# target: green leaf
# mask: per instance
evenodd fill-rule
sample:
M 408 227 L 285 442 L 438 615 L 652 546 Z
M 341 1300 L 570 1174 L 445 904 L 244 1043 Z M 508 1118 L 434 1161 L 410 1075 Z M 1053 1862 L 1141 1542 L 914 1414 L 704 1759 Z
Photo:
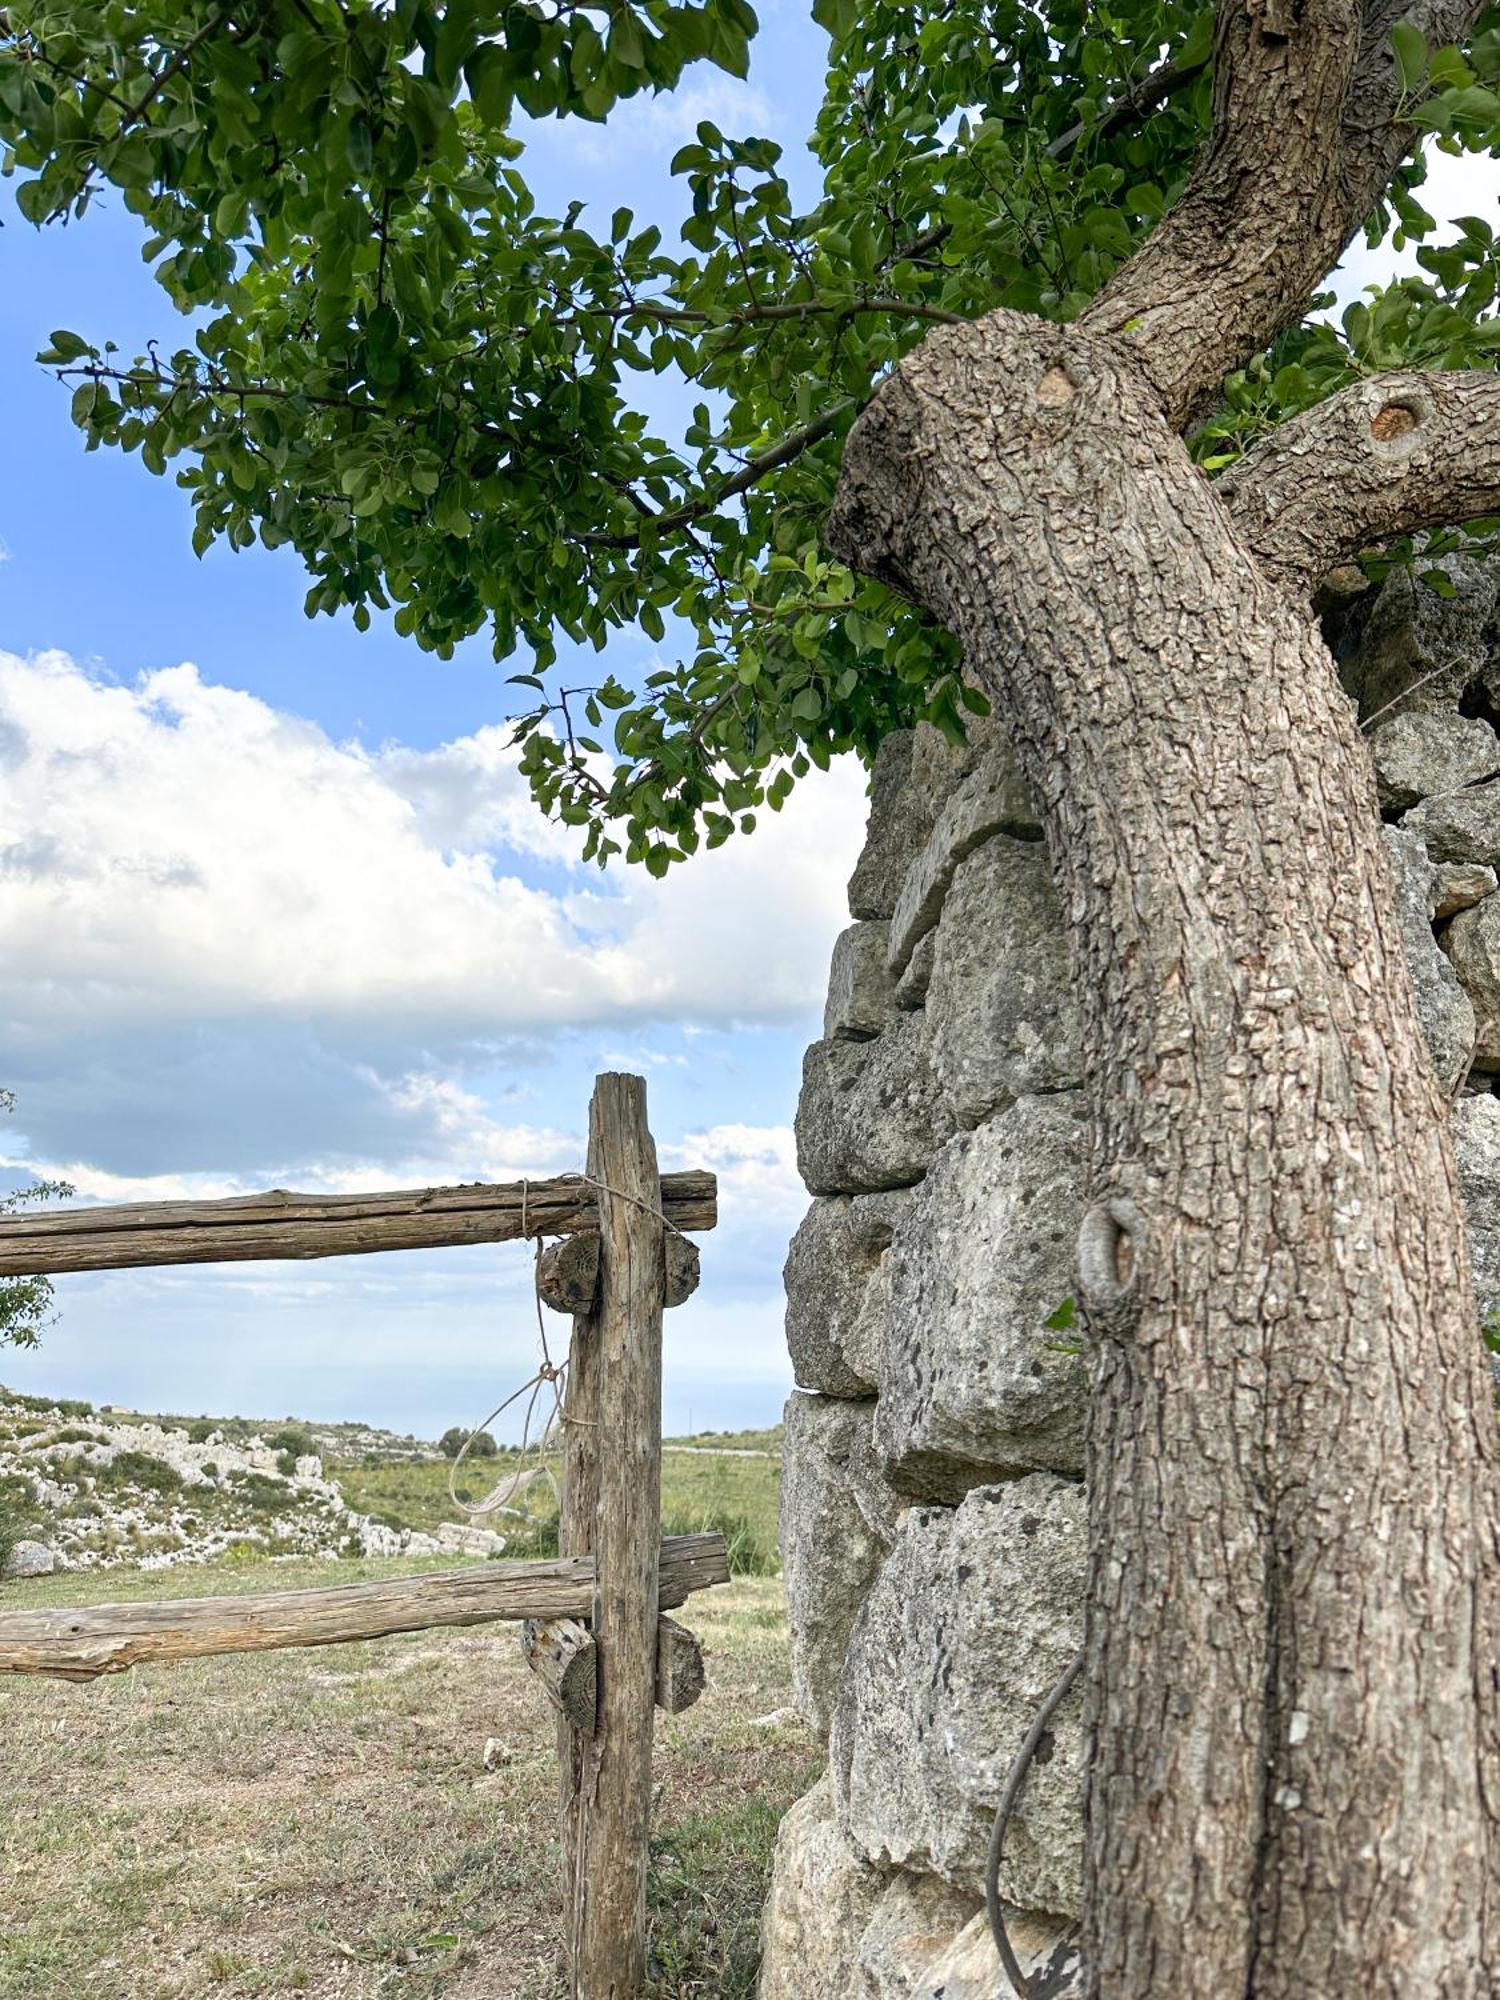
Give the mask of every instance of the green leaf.
M 1391 28 L 1391 41 L 1395 56 L 1398 79 L 1403 92 L 1410 94 L 1420 87 L 1427 71 L 1427 43 L 1420 30 L 1407 21 L 1399 21 Z

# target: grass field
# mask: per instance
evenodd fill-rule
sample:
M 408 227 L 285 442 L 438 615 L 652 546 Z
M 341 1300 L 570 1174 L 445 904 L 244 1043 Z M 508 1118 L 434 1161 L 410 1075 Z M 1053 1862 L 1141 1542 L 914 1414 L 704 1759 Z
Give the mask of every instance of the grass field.
M 195 1996 L 451 1996 L 453 2000 L 556 2000 L 559 1938 L 552 1713 L 521 1662 L 514 1627 L 493 1626 L 321 1650 L 245 1656 L 142 1671 L 86 1686 L 14 1681 L 0 1689 L 0 2000 L 195 2000 Z M 651 1909 L 652 1994 L 743 2000 L 753 1993 L 759 1908 L 777 1819 L 815 1775 L 817 1747 L 790 1713 L 780 1580 L 747 1576 L 693 1599 L 684 1614 L 705 1644 L 710 1690 L 684 1717 L 658 1719 Z M 64 1575 L 4 1589 L 7 1608 L 345 1582 L 439 1564 L 347 1561 L 180 1569 L 170 1574 Z M 686 1506 L 705 1497 L 690 1479 L 679 1495 Z
M 666 1534 L 716 1530 L 725 1534 L 736 1575 L 778 1574 L 777 1522 L 782 1434 L 778 1429 L 671 1440 L 664 1448 L 662 1460 L 663 1527 Z M 394 1526 L 429 1530 L 458 1516 L 448 1492 L 450 1465 L 373 1459 L 331 1460 L 328 1467 L 352 1506 Z M 528 1491 L 525 1522 L 498 1517 L 490 1523 L 510 1538 L 507 1553 L 526 1559 L 556 1552 L 556 1511 L 550 1488 L 539 1481 Z M 490 1460 L 465 1460 L 456 1474 L 456 1490 L 470 1502 L 480 1499 L 519 1462 L 512 1453 Z

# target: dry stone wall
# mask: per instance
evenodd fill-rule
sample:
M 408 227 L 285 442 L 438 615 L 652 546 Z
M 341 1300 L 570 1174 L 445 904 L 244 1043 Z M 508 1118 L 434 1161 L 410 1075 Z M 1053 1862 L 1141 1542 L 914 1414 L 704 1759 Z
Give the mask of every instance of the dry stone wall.
M 887 740 L 873 775 L 868 836 L 849 888 L 853 922 L 834 947 L 823 1038 L 807 1052 L 797 1123 L 799 1166 L 813 1200 L 787 1256 L 787 1337 L 798 1386 L 787 1407 L 782 1527 L 796 1702 L 828 1746 L 828 1774 L 783 1823 L 766 1914 L 762 2000 L 1007 2000 L 981 1902 L 988 1839 L 1008 1764 L 1081 1637 L 1086 1548 L 1083 1365 L 1067 1335 L 1048 1324 L 1072 1291 L 1072 1256 L 1086 1179 L 1079 1016 L 1036 809 L 1000 731 L 987 722 L 959 749 L 925 726 Z M 1400 573 L 1342 613 L 1334 648 L 1369 735 L 1414 989 L 1435 1070 L 1449 1094 L 1481 1315 L 1500 1312 L 1500 568 L 1455 559 L 1447 597 Z M 1075 1991 L 1081 1860 L 1081 1706 L 1075 1690 L 1043 1742 L 1010 1826 L 1000 1887 L 1033 1994 L 1055 2000 Z

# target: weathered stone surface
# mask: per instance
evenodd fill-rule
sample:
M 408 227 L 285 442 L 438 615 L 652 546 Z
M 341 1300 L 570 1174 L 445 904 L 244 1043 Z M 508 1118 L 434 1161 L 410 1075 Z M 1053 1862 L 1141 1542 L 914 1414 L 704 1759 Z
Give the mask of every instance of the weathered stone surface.
M 880 1033 L 895 1005 L 895 988 L 886 960 L 889 925 L 884 921 L 857 922 L 843 931 L 835 943 L 824 1020 L 824 1037 L 866 1038 Z
M 991 1936 L 987 1916 L 981 1911 L 940 1955 L 925 1967 L 920 1980 L 912 1990 L 912 2000 L 1017 2000 L 1016 1991 L 1001 1967 L 998 1953 Z M 1072 2000 L 1083 1992 L 1081 1948 L 1076 1924 L 1033 1914 L 1007 1914 L 1007 1935 L 1027 1982 L 1030 2000 Z
M 1437 1077 L 1445 1090 L 1453 1087 L 1466 1069 L 1474 1042 L 1476 1008 L 1466 990 L 1462 967 L 1439 947 L 1432 932 L 1431 917 L 1436 872 L 1419 837 L 1407 830 L 1407 824 L 1383 829 L 1392 860 L 1398 911 L 1421 1024 Z M 1452 955 L 1451 926 L 1447 945 Z
M 1450 710 L 1408 710 L 1376 724 L 1369 736 L 1381 806 L 1402 811 L 1435 794 L 1451 792 L 1500 771 L 1500 740 L 1488 722 Z
M 1035 1468 L 1081 1474 L 1087 1397 L 1083 1363 L 1045 1323 L 1072 1292 L 1072 1257 L 1082 1208 L 1086 1144 L 1080 1093 L 1025 1099 L 978 1130 L 950 1140 L 900 1218 L 887 1256 L 885 1349 L 875 1435 L 893 1485 L 921 1499 L 955 1501 L 974 1485 Z
M 1453 1110 L 1451 1124 L 1460 1188 L 1465 1209 L 1472 1275 L 1480 1320 L 1487 1320 L 1500 1315 L 1500 1099 L 1488 1093 L 1462 1098 Z
M 853 1197 L 816 1197 L 791 1243 L 784 1270 L 787 1301 L 786 1336 L 796 1381 L 801 1387 L 834 1396 L 861 1397 L 874 1393 L 879 1386 L 885 1335 L 885 1291 L 883 1260 L 900 1216 L 913 1198 L 909 1190 Z
M 11 1580 L 50 1575 L 58 1567 L 55 1552 L 45 1544 L 31 1539 L 20 1539 L 12 1546 L 0 1570 L 0 1578 Z
M 780 1532 L 788 1610 L 793 1693 L 798 1711 L 818 1735 L 826 1733 L 839 1687 L 850 1631 L 895 1534 L 894 1503 L 882 1494 L 870 1438 L 874 1404 L 793 1393 L 786 1406 L 780 1509 Z
M 976 1897 L 932 1876 L 890 1875 L 864 1864 L 839 1831 L 829 1784 L 825 1778 L 790 1809 L 779 1831 L 763 1925 L 759 2000 L 1016 2000 L 1014 1989 L 1001 1973 L 984 1914 L 975 1910 Z M 1073 1925 L 1027 1912 L 1009 1917 L 1008 1932 L 1035 2000 L 1071 2000 L 1078 1957 Z
M 925 1014 L 898 1013 L 881 1036 L 869 1041 L 826 1040 L 812 1045 L 805 1058 L 796 1125 L 799 1170 L 807 1187 L 814 1193 L 869 1192 L 911 1185 L 920 1179 L 933 1155 L 954 1129 L 928 1056 Z
M 907 2000 L 930 1991 L 927 1969 L 943 1954 L 974 1916 L 974 1896 L 932 1875 L 914 1875 L 903 1872 L 894 1875 L 875 1906 L 856 1948 L 859 1983 L 850 1988 L 864 2000 Z
M 1491 663 L 1491 641 L 1500 576 L 1495 568 L 1464 557 L 1450 557 L 1440 564 L 1457 588 L 1454 597 L 1444 599 L 1404 568 L 1392 571 L 1375 598 L 1351 651 L 1341 647 L 1341 669 L 1346 685 L 1359 701 L 1361 718 L 1368 722 L 1407 709 L 1453 709 L 1463 691 L 1475 686 L 1496 700 L 1496 669 Z
M 925 1005 L 935 954 L 937 931 L 933 930 L 926 933 L 917 943 L 895 988 L 897 1005 L 904 1009 L 914 1009 Z
M 1404 816 L 1401 828 L 1421 834 L 1432 861 L 1500 866 L 1500 782 L 1491 781 L 1444 797 L 1427 799 Z
M 1490 898 L 1455 916 L 1445 932 L 1444 947 L 1471 1006 L 1475 1022 L 1473 1063 L 1476 1069 L 1489 1071 L 1500 1068 L 1500 899 Z
M 938 922 L 958 864 L 983 843 L 1001 834 L 1039 842 L 1040 825 L 1031 793 L 1008 746 L 996 744 L 973 766 L 938 812 L 932 831 L 907 871 L 892 915 L 889 945 L 891 970 L 899 979 L 921 937 Z
M 850 2000 L 859 1993 L 850 1968 L 854 1952 L 884 1887 L 884 1875 L 866 1865 L 845 1840 L 837 1823 L 829 1781 L 825 1778 L 791 1808 L 781 1823 L 774 1855 L 770 1891 L 762 1919 L 762 1956 L 757 2000 Z
M 871 780 L 871 801 L 865 844 L 850 880 L 848 892 L 850 914 L 857 919 L 889 919 L 909 864 L 926 839 L 931 817 L 924 797 L 910 782 L 914 737 L 911 731 L 897 731 L 884 738 L 877 753 Z
M 930 802 L 929 825 L 947 799 L 990 749 L 1008 747 L 1006 735 L 994 714 L 982 717 L 966 716 L 966 740 L 955 745 L 933 724 L 921 722 L 915 728 L 912 758 L 912 782 Z
M 1007 1771 L 1038 1710 L 1080 1646 L 1086 1559 L 1086 1507 L 1082 1486 L 1044 1473 L 974 1490 L 956 1510 L 912 1508 L 855 1625 L 829 1750 L 841 1826 L 871 1861 L 936 1873 L 980 1895 L 994 1813 Z M 1075 1688 L 1064 1704 L 1012 1814 L 1000 1882 L 1002 1897 L 1024 1909 L 1074 1916 L 1079 1908 L 1081 1869 L 1081 1692 Z
M 971 1126 L 1024 1093 L 1061 1090 L 1082 1082 L 1081 1014 L 1069 977 L 1066 935 L 1044 848 L 1000 836 L 985 843 L 956 869 L 939 928 L 926 1000 L 930 1059 L 958 1124 Z
M 1495 869 L 1477 864 L 1445 863 L 1436 866 L 1432 888 L 1432 915 L 1435 920 L 1444 920 L 1476 904 L 1494 892 L 1500 880 Z

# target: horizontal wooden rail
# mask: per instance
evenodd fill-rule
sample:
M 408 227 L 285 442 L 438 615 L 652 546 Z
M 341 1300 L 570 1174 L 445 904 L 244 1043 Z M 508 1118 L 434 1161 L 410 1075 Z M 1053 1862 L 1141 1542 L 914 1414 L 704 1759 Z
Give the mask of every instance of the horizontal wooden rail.
M 336 1644 L 431 1628 L 532 1619 L 589 1619 L 594 1599 L 594 1558 L 587 1556 L 528 1563 L 503 1563 L 316 1590 L 0 1612 L 0 1674 L 43 1675 L 82 1682 L 144 1664 L 239 1652 Z M 658 1586 L 662 1609 L 680 1606 L 692 1592 L 730 1581 L 726 1542 L 718 1532 L 663 1538 Z
M 280 1191 L 208 1202 L 164 1202 L 41 1211 L 0 1221 L 0 1276 L 53 1275 L 139 1266 L 277 1259 L 300 1259 L 513 1240 L 522 1237 L 597 1229 L 596 1190 L 579 1175 L 504 1185 L 477 1184 L 363 1195 L 314 1196 Z M 709 1231 L 717 1222 L 717 1182 L 712 1172 L 693 1170 L 660 1177 L 662 1212 L 678 1230 Z

